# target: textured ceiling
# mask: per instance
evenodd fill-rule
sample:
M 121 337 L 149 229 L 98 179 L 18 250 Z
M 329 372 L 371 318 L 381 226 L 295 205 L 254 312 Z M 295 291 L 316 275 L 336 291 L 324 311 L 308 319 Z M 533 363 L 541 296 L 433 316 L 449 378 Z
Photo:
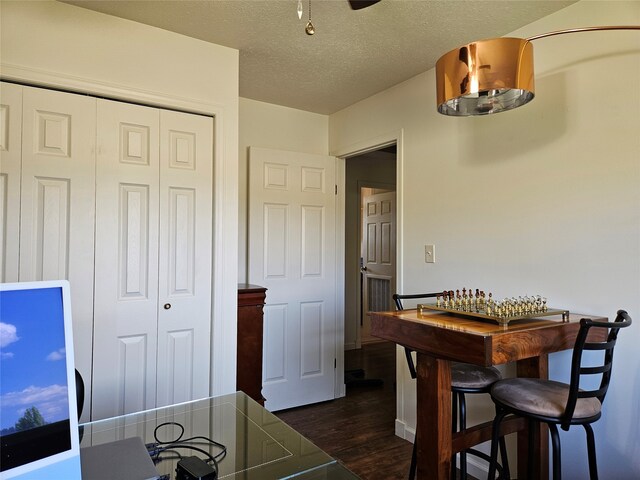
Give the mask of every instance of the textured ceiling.
M 303 20 L 297 18 L 297 0 L 190 0 L 98 1 L 71 0 L 64 2 L 164 29 L 209 42 L 240 50 L 240 96 L 266 102 L 323 114 L 330 114 L 432 68 L 440 55 L 464 43 L 490 37 L 501 36 L 565 7 L 575 1 L 547 0 L 386 0 L 362 10 L 351 10 L 346 0 L 311 0 L 311 12 L 316 35 L 306 36 L 304 29 L 308 16 L 309 1 L 303 0 Z

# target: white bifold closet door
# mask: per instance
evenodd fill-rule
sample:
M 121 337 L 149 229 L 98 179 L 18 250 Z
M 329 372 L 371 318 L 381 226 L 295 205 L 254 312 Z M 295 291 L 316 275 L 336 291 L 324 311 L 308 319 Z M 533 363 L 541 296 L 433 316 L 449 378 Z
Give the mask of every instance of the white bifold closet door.
M 159 284 L 157 406 L 168 405 L 208 396 L 210 373 L 212 261 L 212 241 L 213 213 L 212 209 L 213 137 L 213 118 L 162 110 L 160 114 L 160 201 Z
M 95 283 L 94 382 L 92 405 L 92 420 L 208 396 L 209 392 L 210 326 L 211 317 L 212 159 L 213 120 L 209 118 L 98 99 L 97 118 L 96 271 Z
M 87 389 L 91 389 L 91 342 L 85 341 L 92 337 L 93 317 L 95 153 L 95 99 L 72 94 L 10 84 L 2 82 L 1 86 L 0 111 L 0 219 L 1 281 L 6 282 L 69 279 L 72 289 L 71 294 L 76 367 L 85 379 Z
M 96 419 L 203 397 L 209 395 L 211 298 L 213 118 L 199 116 L 2 82 L 0 90 L 0 282 L 64 279 L 70 280 L 76 367 L 85 379 L 85 406 L 82 420 Z
M 19 244 L 20 206 L 22 147 L 21 141 L 22 135 L 22 88 L 13 84 L 0 83 L 0 90 L 0 283 L 17 282 L 19 277 Z

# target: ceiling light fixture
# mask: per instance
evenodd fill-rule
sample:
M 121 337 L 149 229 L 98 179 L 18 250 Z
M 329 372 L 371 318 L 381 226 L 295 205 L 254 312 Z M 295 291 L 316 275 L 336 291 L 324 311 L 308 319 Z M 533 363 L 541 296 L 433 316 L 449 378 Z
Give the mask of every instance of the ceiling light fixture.
M 302 18 L 303 10 L 302 0 L 298 0 L 297 9 L 298 18 L 300 19 Z
M 348 0 L 351 8 L 353 10 L 358 10 L 366 8 L 371 6 L 379 2 L 381 0 Z
M 315 33 L 315 28 L 311 20 L 311 0 L 309 0 L 309 19 L 306 25 L 305 30 L 306 34 L 309 35 L 314 35 Z
M 640 25 L 635 26 L 598 26 L 561 30 L 533 36 L 525 39 L 505 37 L 483 40 L 465 45 L 451 51 L 440 57 L 436 64 L 437 109 L 439 113 L 452 116 L 473 116 L 497 113 L 522 106 L 534 98 L 533 40 L 556 35 L 593 31 L 614 30 L 640 30 Z

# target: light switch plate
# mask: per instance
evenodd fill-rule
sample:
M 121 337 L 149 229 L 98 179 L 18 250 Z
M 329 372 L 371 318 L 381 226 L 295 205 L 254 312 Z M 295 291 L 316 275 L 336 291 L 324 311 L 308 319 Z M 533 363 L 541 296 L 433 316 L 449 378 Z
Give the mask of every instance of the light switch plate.
M 435 263 L 435 245 L 425 245 L 425 263 Z

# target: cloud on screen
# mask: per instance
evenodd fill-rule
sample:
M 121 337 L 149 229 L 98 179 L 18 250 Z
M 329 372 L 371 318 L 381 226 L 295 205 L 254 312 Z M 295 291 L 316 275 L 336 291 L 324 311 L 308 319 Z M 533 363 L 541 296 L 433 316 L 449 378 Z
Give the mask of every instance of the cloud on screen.
M 46 360 L 51 361 L 56 361 L 65 359 L 65 348 L 61 348 L 57 350 L 50 353 L 46 358 Z
M 9 392 L 0 397 L 0 403 L 3 409 L 8 408 L 15 408 L 15 411 L 22 415 L 26 409 L 31 407 L 36 406 L 47 422 L 57 421 L 63 419 L 68 418 L 68 404 L 67 387 L 62 385 L 51 385 L 46 387 L 40 387 L 30 386 L 21 391 L 13 392 Z
M 0 348 L 3 348 L 19 340 L 20 337 L 17 336 L 17 330 L 15 325 L 0 322 Z

